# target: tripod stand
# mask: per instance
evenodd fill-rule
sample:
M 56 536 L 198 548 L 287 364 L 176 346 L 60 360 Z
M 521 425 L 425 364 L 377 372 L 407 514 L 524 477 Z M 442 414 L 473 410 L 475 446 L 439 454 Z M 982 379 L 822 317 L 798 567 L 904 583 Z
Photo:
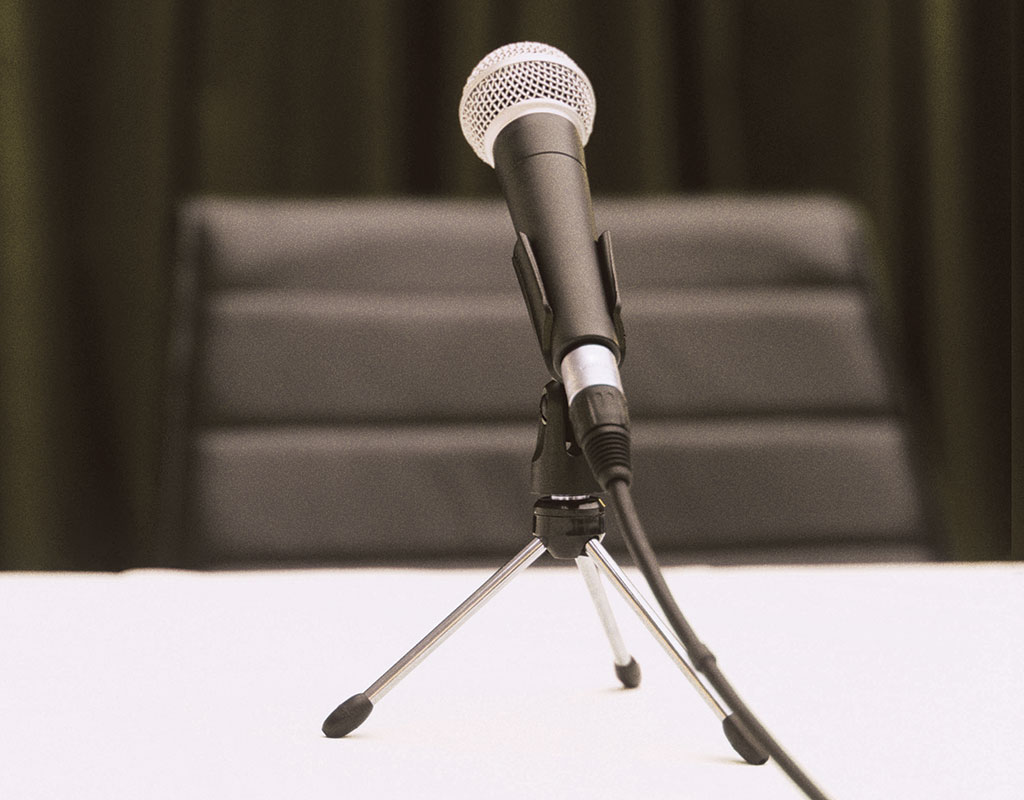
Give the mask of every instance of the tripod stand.
M 599 489 L 576 443 L 568 419 L 565 389 L 556 381 L 550 381 L 546 387 L 541 403 L 537 445 L 533 458 L 532 493 L 542 495 L 533 508 L 533 539 L 362 693 L 356 694 L 339 705 L 323 722 L 322 732 L 330 738 L 342 738 L 362 724 L 382 697 L 512 579 L 548 551 L 555 559 L 574 560 L 588 589 L 611 646 L 616 675 L 625 688 L 634 688 L 640 684 L 640 668 L 626 647 L 602 585 L 602 574 L 618 591 L 723 724 L 724 733 L 732 746 L 748 763 L 763 764 L 768 757 L 733 712 L 729 713 L 706 687 L 688 661 L 683 648 L 673 631 L 630 581 L 600 542 L 604 535 L 604 502 L 596 495 Z

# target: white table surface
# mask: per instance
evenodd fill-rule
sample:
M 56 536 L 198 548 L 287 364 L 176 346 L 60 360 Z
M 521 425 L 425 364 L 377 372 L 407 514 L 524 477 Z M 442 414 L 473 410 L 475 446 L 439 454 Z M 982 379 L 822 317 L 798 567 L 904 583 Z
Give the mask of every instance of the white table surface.
M 366 687 L 490 574 L 490 570 L 340 570 L 218 573 L 139 571 L 115 575 L 6 574 L 0 577 L 0 794 L 4 798 L 722 798 L 798 798 L 803 796 L 773 762 L 757 767 L 743 764 L 725 741 L 718 721 L 616 594 L 610 599 L 645 679 L 637 690 L 617 689 L 609 650 L 582 582 L 572 567 L 533 567 L 515 580 L 381 701 L 367 721 L 345 740 L 323 738 L 319 725 L 340 701 Z M 1024 797 L 1024 567 L 1017 565 L 854 567 L 673 568 L 666 574 L 688 619 L 761 720 L 832 798 L 1002 799 Z

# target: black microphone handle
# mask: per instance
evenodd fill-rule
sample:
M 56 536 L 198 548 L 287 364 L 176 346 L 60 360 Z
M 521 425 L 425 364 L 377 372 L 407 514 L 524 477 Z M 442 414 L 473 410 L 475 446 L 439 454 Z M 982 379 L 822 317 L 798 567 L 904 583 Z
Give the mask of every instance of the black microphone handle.
M 576 126 L 566 118 L 554 113 L 539 111 L 525 114 L 506 125 L 496 137 L 493 148 L 495 168 L 516 231 L 526 235 L 533 250 L 553 314 L 549 369 L 559 378 L 562 359 L 569 352 L 584 344 L 600 344 L 612 351 L 617 362 L 621 357 L 620 345 L 611 315 L 597 250 L 595 225 L 582 145 Z

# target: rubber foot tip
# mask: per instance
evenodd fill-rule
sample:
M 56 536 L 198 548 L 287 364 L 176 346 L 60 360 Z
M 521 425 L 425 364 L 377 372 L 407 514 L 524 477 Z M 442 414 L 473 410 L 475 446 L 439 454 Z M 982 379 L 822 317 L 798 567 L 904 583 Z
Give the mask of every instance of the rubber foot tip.
M 723 727 L 726 737 L 737 753 L 749 764 L 758 765 L 764 764 L 769 759 L 769 755 L 758 740 L 752 735 L 744 723 L 737 716 L 734 711 L 723 720 Z
M 624 665 L 615 664 L 615 671 L 618 678 L 624 687 L 629 689 L 636 688 L 641 683 L 641 672 L 639 664 L 631 657 L 630 662 Z
M 338 706 L 327 718 L 322 725 L 322 732 L 329 738 L 342 738 L 354 730 L 365 721 L 373 709 L 373 704 L 365 694 L 361 693 L 351 697 Z

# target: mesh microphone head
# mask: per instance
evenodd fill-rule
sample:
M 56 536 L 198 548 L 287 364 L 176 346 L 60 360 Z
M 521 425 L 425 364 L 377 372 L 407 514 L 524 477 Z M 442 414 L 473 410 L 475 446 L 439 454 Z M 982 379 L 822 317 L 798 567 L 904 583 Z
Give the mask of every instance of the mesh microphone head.
M 570 120 L 576 126 L 583 144 L 590 138 L 596 109 L 596 102 L 592 86 L 584 73 L 566 54 L 549 45 L 533 42 L 521 42 L 506 45 L 490 53 L 474 68 L 464 87 L 459 110 L 462 130 L 466 139 L 479 157 L 493 167 L 493 144 L 498 134 L 507 124 L 523 115 L 540 111 L 558 114 Z

